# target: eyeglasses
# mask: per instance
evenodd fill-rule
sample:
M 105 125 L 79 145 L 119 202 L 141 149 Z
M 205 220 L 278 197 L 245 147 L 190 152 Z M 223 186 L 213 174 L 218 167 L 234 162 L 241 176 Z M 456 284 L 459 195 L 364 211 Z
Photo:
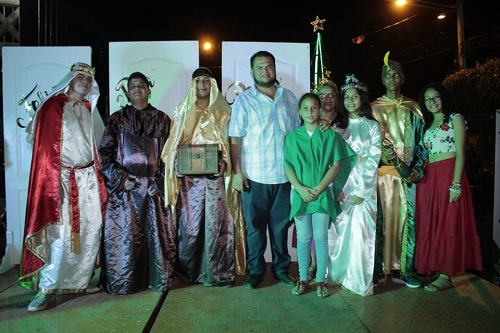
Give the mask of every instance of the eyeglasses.
M 426 104 L 439 102 L 441 100 L 440 95 L 436 95 L 433 97 L 428 97 L 424 99 L 424 101 Z
M 320 99 L 333 98 L 337 96 L 337 94 L 333 93 L 327 93 L 329 94 L 323 93 L 322 93 L 318 95 Z

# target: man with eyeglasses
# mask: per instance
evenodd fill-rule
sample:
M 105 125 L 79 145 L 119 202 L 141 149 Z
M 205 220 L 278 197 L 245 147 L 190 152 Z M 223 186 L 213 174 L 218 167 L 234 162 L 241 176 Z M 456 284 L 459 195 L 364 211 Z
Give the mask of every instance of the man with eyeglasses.
M 378 186 L 379 192 L 378 209 L 376 258 L 374 276 L 374 284 L 378 283 L 382 277 L 385 283 L 389 274 L 393 273 L 392 280 L 398 283 L 404 283 L 407 287 L 416 288 L 421 287 L 421 281 L 414 276 L 415 228 L 415 212 L 416 184 L 424 175 L 425 152 L 423 144 L 423 136 L 424 120 L 417 101 L 402 95 L 401 88 L 405 81 L 404 69 L 400 63 L 389 59 L 382 67 L 382 82 L 386 88 L 386 94 L 378 98 L 371 103 L 374 116 L 379 123 L 383 137 L 382 155 L 379 167 Z

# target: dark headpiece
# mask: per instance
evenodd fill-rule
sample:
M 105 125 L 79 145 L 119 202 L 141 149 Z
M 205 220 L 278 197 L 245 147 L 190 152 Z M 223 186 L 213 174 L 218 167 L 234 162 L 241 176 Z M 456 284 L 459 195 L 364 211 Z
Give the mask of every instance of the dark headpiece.
M 192 79 L 197 78 L 195 77 L 202 76 L 213 77 L 213 74 L 208 68 L 204 67 L 199 67 L 194 71 L 192 75 Z
M 405 76 L 403 66 L 398 62 L 393 60 L 389 60 L 388 63 L 389 66 L 388 66 L 384 64 L 383 68 L 382 69 L 382 78 L 384 77 L 387 71 L 392 69 L 393 70 L 400 73 L 403 77 Z
M 382 68 L 382 74 L 381 78 L 383 82 L 387 71 L 392 70 L 399 73 L 403 79 L 403 83 L 405 79 L 405 77 L 404 70 L 402 64 L 398 62 L 393 60 L 389 60 L 389 57 L 390 51 L 387 51 L 385 55 L 383 60 L 384 64 Z

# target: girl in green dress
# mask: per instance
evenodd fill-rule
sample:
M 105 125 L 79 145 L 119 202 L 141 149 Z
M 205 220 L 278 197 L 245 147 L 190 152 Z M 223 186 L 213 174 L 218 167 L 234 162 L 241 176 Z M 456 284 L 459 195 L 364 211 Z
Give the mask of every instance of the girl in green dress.
M 315 93 L 305 93 L 299 101 L 299 113 L 303 121 L 303 125 L 286 135 L 284 143 L 285 167 L 285 173 L 292 186 L 292 206 L 290 214 L 290 218 L 295 220 L 297 235 L 297 254 L 300 280 L 292 290 L 293 295 L 301 295 L 308 289 L 310 277 L 309 266 L 311 237 L 314 237 L 316 246 L 317 268 L 316 278 L 317 286 L 317 295 L 321 298 L 327 297 L 329 293 L 326 283 L 326 271 L 328 251 L 328 239 L 327 232 L 331 222 L 335 220 L 341 209 L 338 201 L 333 199 L 332 191 L 327 187 L 334 186 L 333 193 L 340 193 L 334 190 L 342 187 L 351 170 L 356 154 L 339 134 L 332 130 L 322 131 L 319 124 L 320 114 L 320 99 Z

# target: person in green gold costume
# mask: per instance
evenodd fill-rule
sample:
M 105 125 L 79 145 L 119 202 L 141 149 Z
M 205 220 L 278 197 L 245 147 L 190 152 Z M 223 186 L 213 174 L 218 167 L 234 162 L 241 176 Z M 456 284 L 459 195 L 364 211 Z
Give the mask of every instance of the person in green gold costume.
M 382 70 L 382 81 L 386 89 L 386 94 L 378 98 L 371 103 L 374 117 L 379 122 L 383 140 L 383 145 L 378 178 L 379 200 L 377 235 L 378 241 L 383 240 L 383 244 L 377 244 L 376 251 L 374 282 L 378 282 L 376 276 L 383 274 L 385 282 L 389 274 L 393 273 L 392 280 L 398 283 L 404 283 L 407 287 L 416 288 L 421 287 L 421 281 L 414 276 L 415 228 L 415 212 L 416 184 L 424 176 L 425 150 L 423 144 L 423 137 L 424 121 L 418 102 L 401 94 L 401 86 L 406 80 L 402 65 L 398 62 L 388 59 L 387 53 Z
M 303 125 L 286 135 L 284 143 L 285 173 L 292 186 L 292 193 L 290 219 L 294 218 L 297 231 L 297 251 L 300 280 L 292 290 L 293 295 L 302 295 L 308 287 L 310 278 L 309 263 L 311 238 L 314 237 L 316 247 L 317 267 L 316 281 L 317 285 L 317 296 L 321 298 L 327 297 L 329 293 L 326 284 L 326 271 L 328 252 L 328 237 L 327 232 L 330 225 L 341 211 L 340 203 L 335 199 L 344 185 L 355 162 L 356 154 L 339 134 L 333 130 L 321 131 L 319 123 L 321 101 L 318 96 L 312 93 L 305 93 L 299 101 L 299 113 L 303 121 Z M 334 186 L 333 192 L 328 186 Z

